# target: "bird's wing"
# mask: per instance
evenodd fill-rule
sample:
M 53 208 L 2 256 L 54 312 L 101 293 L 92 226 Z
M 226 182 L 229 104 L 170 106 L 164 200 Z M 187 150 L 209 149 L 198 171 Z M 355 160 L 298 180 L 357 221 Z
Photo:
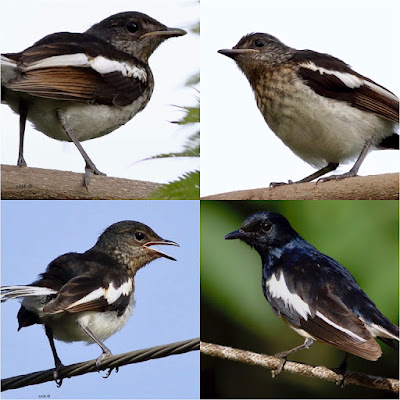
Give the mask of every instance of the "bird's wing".
M 311 314 L 307 319 L 301 319 L 300 324 L 301 328 L 310 334 L 318 340 L 332 345 L 345 351 L 369 360 L 377 360 L 381 354 L 381 349 L 379 345 L 375 340 L 363 321 L 350 309 L 326 286 L 326 291 L 323 295 L 318 297 L 310 306 Z
M 135 58 L 113 49 L 108 49 L 104 56 L 96 55 L 95 51 L 99 44 L 88 41 L 83 43 L 56 43 L 36 45 L 18 54 L 5 54 L 4 58 L 17 58 L 17 65 L 20 73 L 15 78 L 3 83 L 7 88 L 16 91 L 28 93 L 32 95 L 46 98 L 89 103 L 123 106 L 130 104 L 144 93 L 148 86 L 149 78 L 149 71 L 144 64 Z M 113 57 L 122 53 L 125 58 L 123 61 L 116 61 Z
M 116 287 L 112 282 L 106 284 L 92 275 L 84 274 L 76 277 L 67 282 L 60 290 L 56 298 L 49 303 L 44 307 L 43 312 L 47 314 L 55 314 L 63 312 L 69 312 L 73 313 L 85 311 L 96 311 L 115 310 L 128 304 L 133 290 L 133 280 L 129 278 Z
M 372 112 L 381 117 L 399 124 L 399 98 L 385 88 L 371 80 L 355 72 L 345 63 L 329 55 L 306 50 L 299 53 L 295 56 L 299 61 L 299 73 L 304 82 L 314 90 L 319 95 L 335 99 L 344 101 L 361 110 Z M 312 60 L 308 59 L 312 54 Z
M 319 253 L 316 259 L 311 257 L 308 253 L 298 254 L 295 265 L 289 263 L 285 260 L 286 269 L 278 267 L 264 285 L 264 294 L 276 313 L 284 318 L 292 326 L 306 332 L 316 340 L 327 343 L 358 356 L 371 360 L 377 360 L 381 354 L 381 349 L 366 326 L 365 322 L 358 317 L 353 311 L 342 302 L 341 298 L 335 291 L 335 285 L 343 286 L 347 283 L 347 279 L 351 279 L 350 283 L 354 280 L 349 273 L 343 281 L 343 267 L 335 261 Z M 338 266 L 342 269 L 331 268 L 330 275 L 326 275 L 326 268 L 329 268 L 330 263 L 335 263 L 334 267 Z M 354 301 L 364 301 L 364 298 L 356 297 Z

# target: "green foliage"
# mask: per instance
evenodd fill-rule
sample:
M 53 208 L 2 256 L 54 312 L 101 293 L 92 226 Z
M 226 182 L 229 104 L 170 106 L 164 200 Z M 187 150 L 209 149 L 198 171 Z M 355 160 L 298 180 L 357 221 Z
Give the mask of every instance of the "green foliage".
M 160 199 L 171 200 L 176 199 L 183 200 L 198 199 L 200 195 L 199 191 L 200 187 L 199 180 L 200 182 L 200 175 L 199 171 L 192 172 L 186 173 L 185 172 L 184 176 L 177 180 L 163 186 L 151 194 L 151 198 L 149 199 L 156 200 Z

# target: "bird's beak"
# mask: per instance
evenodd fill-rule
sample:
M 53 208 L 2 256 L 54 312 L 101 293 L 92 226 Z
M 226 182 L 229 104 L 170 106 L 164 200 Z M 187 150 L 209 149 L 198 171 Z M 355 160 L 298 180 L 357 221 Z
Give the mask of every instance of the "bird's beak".
M 225 236 L 225 240 L 237 239 L 241 239 L 245 237 L 246 235 L 247 234 L 243 231 L 241 230 L 237 230 L 230 233 Z
M 176 261 L 176 259 L 158 249 L 154 248 L 150 248 L 150 246 L 157 245 L 170 245 L 180 247 L 178 246 L 180 245 L 173 241 L 164 239 L 160 239 L 160 240 L 148 242 L 142 245 L 148 251 L 155 253 L 157 253 L 159 257 L 163 257 L 171 260 Z
M 166 29 L 158 31 L 148 32 L 140 36 L 140 39 L 142 39 L 149 36 L 160 37 L 166 38 L 182 36 L 187 34 L 188 33 L 184 30 L 179 28 L 166 28 Z
M 217 52 L 233 59 L 235 59 L 237 56 L 258 53 L 258 50 L 254 49 L 238 49 L 232 48 L 234 49 L 222 49 Z

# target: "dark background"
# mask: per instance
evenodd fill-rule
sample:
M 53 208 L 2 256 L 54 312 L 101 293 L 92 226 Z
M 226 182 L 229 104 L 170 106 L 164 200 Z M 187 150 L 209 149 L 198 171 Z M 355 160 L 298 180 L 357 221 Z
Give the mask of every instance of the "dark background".
M 282 213 L 301 236 L 322 252 L 337 260 L 351 272 L 361 287 L 391 321 L 398 324 L 399 307 L 398 246 L 399 214 L 397 201 L 289 201 L 214 202 L 201 202 L 201 337 L 204 341 L 271 355 L 294 347 L 303 343 L 304 339 L 286 326 L 272 311 L 263 294 L 261 284 L 261 262 L 258 253 L 245 244 L 238 241 L 224 241 L 224 235 L 239 228 L 244 219 L 255 211 L 270 210 Z M 341 388 L 331 382 L 296 375 L 285 372 L 273 380 L 270 370 L 202 355 L 201 362 L 201 398 L 399 398 L 393 393 L 352 385 Z M 349 371 L 360 372 L 385 377 L 398 377 L 399 365 L 398 352 L 380 342 L 384 354 L 378 361 L 372 362 L 350 355 L 348 367 Z M 292 355 L 288 359 L 315 365 L 323 365 L 330 368 L 339 366 L 344 356 L 344 352 L 328 345 L 315 343 L 311 348 Z

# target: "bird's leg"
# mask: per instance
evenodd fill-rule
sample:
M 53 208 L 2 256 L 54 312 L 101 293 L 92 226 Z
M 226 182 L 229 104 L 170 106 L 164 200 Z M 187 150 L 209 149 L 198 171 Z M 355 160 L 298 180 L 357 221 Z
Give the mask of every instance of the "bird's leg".
M 60 368 L 64 366 L 61 361 L 57 353 L 55 346 L 53 334 L 52 330 L 46 324 L 45 327 L 45 332 L 50 344 L 55 364 L 55 369 L 53 374 L 57 387 L 60 387 L 62 384 L 62 379 L 58 379 L 58 373 L 60 369 Z
M 68 136 L 75 145 L 80 153 L 84 159 L 86 164 L 85 167 L 85 171 L 84 184 L 87 190 L 92 174 L 99 175 L 106 175 L 97 169 L 97 168 L 84 149 L 79 141 L 76 137 L 73 131 L 65 120 L 60 112 L 58 112 L 58 116 L 61 124 L 65 131 Z
M 96 363 L 96 367 L 99 369 L 100 364 L 107 358 L 112 355 L 112 353 L 93 333 L 88 327 L 85 327 L 81 325 L 81 328 L 92 338 L 94 342 L 98 344 L 102 350 L 102 354 L 97 358 Z M 109 368 L 109 369 L 106 374 L 102 377 L 104 378 L 108 378 L 114 368 Z M 114 369 L 116 369 L 116 372 L 118 372 L 118 367 Z
M 28 107 L 26 103 L 21 100 L 19 104 L 19 114 L 20 118 L 19 125 L 19 132 L 20 136 L 19 147 L 19 153 L 18 155 L 17 166 L 24 167 L 28 166 L 27 165 L 24 159 L 23 155 L 24 139 L 25 129 L 28 112 Z
M 303 344 L 296 347 L 290 350 L 283 352 L 278 353 L 273 356 L 281 359 L 281 362 L 278 368 L 274 370 L 272 370 L 272 377 L 275 377 L 281 373 L 284 366 L 287 360 L 286 361 L 287 356 L 300 350 L 305 349 L 309 349 L 312 344 L 313 344 L 315 340 L 313 338 L 309 337 L 308 337 Z
M 270 183 L 270 187 L 282 186 L 283 185 L 298 183 L 311 182 L 311 181 L 336 169 L 339 165 L 339 163 L 329 163 L 328 165 L 308 176 L 296 182 L 290 181 L 288 183 L 282 182 L 272 182 Z
M 347 351 L 342 362 L 339 367 L 332 369 L 336 372 L 340 375 L 341 375 L 341 379 L 338 380 L 337 383 L 339 386 L 343 388 L 345 385 L 345 374 L 347 370 L 347 366 L 348 358 L 350 354 Z
M 317 182 L 317 183 L 322 182 L 324 182 L 332 180 L 340 180 L 345 178 L 352 177 L 356 176 L 360 167 L 366 156 L 367 155 L 372 143 L 371 139 L 368 139 L 363 147 L 359 156 L 351 170 L 346 173 L 339 175 L 333 175 L 326 177 L 320 178 Z

